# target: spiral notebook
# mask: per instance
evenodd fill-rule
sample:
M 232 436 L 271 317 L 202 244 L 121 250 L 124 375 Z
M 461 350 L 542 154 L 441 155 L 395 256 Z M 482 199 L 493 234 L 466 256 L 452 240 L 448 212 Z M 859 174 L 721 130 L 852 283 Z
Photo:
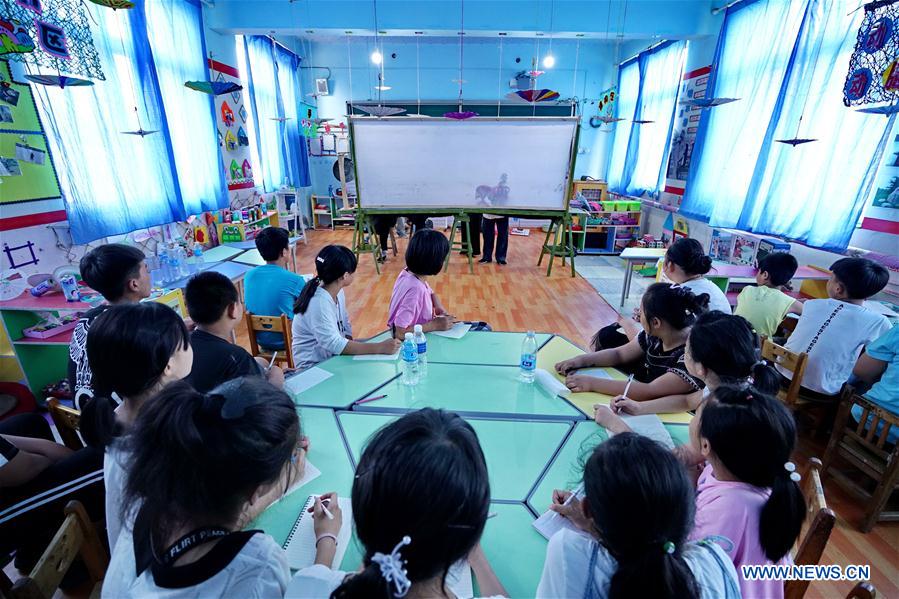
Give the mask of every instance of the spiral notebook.
M 316 551 L 315 544 L 314 521 L 312 514 L 306 510 L 313 506 L 315 495 L 311 495 L 305 503 L 282 547 L 285 551 L 289 567 L 294 571 L 314 565 Z M 332 565 L 333 569 L 340 567 L 351 537 L 352 507 L 350 498 L 339 497 L 338 501 L 342 512 L 343 522 L 338 535 L 336 553 Z

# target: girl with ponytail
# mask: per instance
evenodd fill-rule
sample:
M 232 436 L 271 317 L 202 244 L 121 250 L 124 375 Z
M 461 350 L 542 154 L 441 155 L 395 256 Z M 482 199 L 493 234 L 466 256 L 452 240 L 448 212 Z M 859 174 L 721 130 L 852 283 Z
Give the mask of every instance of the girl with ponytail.
M 107 390 L 119 400 L 97 395 L 84 402 L 81 418 L 81 431 L 88 445 L 105 449 L 104 468 L 107 534 L 110 548 L 114 547 L 122 524 L 120 507 L 126 468 L 129 462 L 128 452 L 115 440 L 130 428 L 147 401 L 169 383 L 183 378 L 190 373 L 193 357 L 187 329 L 181 317 L 171 308 L 157 302 L 112 305 L 93 321 L 86 343 L 87 356 L 93 370 L 93 388 Z
M 712 260 L 705 252 L 700 242 L 692 238 L 680 238 L 670 245 L 666 252 L 662 267 L 663 279 L 687 288 L 697 295 L 703 293 L 709 295 L 709 310 L 715 310 L 730 314 L 731 307 L 722 289 L 704 277 L 712 269 Z
M 352 490 L 352 507 L 357 537 L 363 548 L 362 570 L 352 573 L 330 570 L 321 564 L 300 570 L 291 581 L 286 596 L 316 599 L 393 599 L 403 597 L 456 598 L 455 592 L 447 585 L 447 574 L 454 564 L 467 558 L 483 596 L 506 596 L 505 591 L 492 570 L 479 544 L 488 516 L 490 493 L 486 463 L 477 435 L 469 424 L 456 414 L 427 408 L 408 414 L 378 430 L 363 452 L 357 468 Z
M 696 539 L 718 534 L 732 541 L 728 553 L 738 570 L 744 565 L 791 564 L 790 550 L 799 535 L 806 511 L 806 503 L 798 482 L 800 478 L 791 459 L 796 440 L 794 417 L 780 401 L 747 385 L 725 385 L 717 387 L 712 395 L 704 402 L 690 426 L 691 445 L 707 461 L 697 483 L 695 527 L 690 537 Z M 783 598 L 783 582 L 779 580 L 745 580 L 741 575 L 739 579 L 743 598 Z
M 392 354 L 398 350 L 400 342 L 392 338 L 379 343 L 364 343 L 353 340 L 343 289 L 351 285 L 357 265 L 357 258 L 348 247 L 337 245 L 327 245 L 319 252 L 315 260 L 316 276 L 305 285 L 294 306 L 294 317 L 292 327 L 292 352 L 299 369 L 307 369 L 335 355 Z
M 671 453 L 652 440 L 632 433 L 622 433 L 597 446 L 586 463 L 583 478 L 585 496 L 581 499 L 566 491 L 554 491 L 551 509 L 568 518 L 588 536 L 565 527 L 550 539 L 542 577 L 537 590 L 537 597 L 554 598 L 627 599 L 637 597 L 665 599 L 734 599 L 739 597 L 735 568 L 722 548 L 712 541 L 688 542 L 687 538 L 693 525 L 693 489 L 682 466 Z
M 719 386 L 726 384 L 751 384 L 762 393 L 776 394 L 780 384 L 779 376 L 776 370 L 761 359 L 761 340 L 748 321 L 741 317 L 713 311 L 700 315 L 690 331 L 685 350 L 685 363 L 687 371 L 705 384 L 703 391 L 685 395 L 677 395 L 641 402 L 619 396 L 612 401 L 611 408 L 615 413 L 634 415 L 657 413 L 671 413 L 697 409 L 701 401 Z
M 699 315 L 707 310 L 708 294 L 695 295 L 686 288 L 665 283 L 657 283 L 650 286 L 643 295 L 640 316 L 644 330 L 635 338 L 622 346 L 586 354 L 557 363 L 554 368 L 561 374 L 566 374 L 566 386 L 574 392 L 592 391 L 615 396 L 628 389 L 628 398 L 643 401 L 673 395 L 684 395 L 702 390 L 702 382 L 687 371 L 684 361 L 685 344 L 691 327 Z M 633 370 L 633 383 L 590 376 L 576 373 L 577 368 L 612 366 Z
M 148 402 L 122 443 L 132 458 L 126 481 L 123 508 L 133 524 L 123 529 L 111 557 L 103 586 L 103 597 L 283 597 L 290 574 L 283 550 L 268 534 L 243 528 L 303 473 L 305 460 L 296 408 L 288 395 L 257 376 L 231 380 L 205 394 L 196 391 L 185 382 L 172 384 Z M 334 520 L 315 516 L 316 527 L 329 526 L 327 534 L 336 534 L 340 526 L 340 508 L 334 500 L 331 510 Z M 317 558 L 327 562 L 334 557 L 333 537 L 326 538 L 317 545 Z

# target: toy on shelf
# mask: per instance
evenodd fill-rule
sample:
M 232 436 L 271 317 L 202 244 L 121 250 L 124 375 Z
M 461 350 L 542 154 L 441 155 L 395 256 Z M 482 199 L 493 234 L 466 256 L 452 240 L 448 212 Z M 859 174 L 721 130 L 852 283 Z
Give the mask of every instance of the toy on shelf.
M 30 327 L 23 329 L 22 333 L 26 337 L 40 339 L 46 339 L 58 335 L 75 327 L 82 314 L 81 312 L 75 312 L 73 313 L 68 313 L 57 316 L 51 313 L 41 313 L 42 320 L 38 323 Z
M 713 228 L 709 254 L 713 259 L 734 264 L 756 266 L 759 260 L 774 251 L 790 251 L 790 244 L 776 238 L 764 237 L 743 231 Z
M 648 235 L 648 234 L 636 240 L 636 247 L 646 248 L 650 249 L 665 248 L 665 243 L 663 240 L 655 238 L 653 235 Z

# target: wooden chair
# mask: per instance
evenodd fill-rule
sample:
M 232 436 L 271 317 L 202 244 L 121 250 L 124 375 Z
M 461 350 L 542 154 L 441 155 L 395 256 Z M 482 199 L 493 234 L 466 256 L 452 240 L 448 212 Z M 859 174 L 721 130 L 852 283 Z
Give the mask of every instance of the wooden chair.
M 799 565 L 818 565 L 836 521 L 835 513 L 827 506 L 820 475 L 822 464 L 818 458 L 811 458 L 809 462 L 809 468 L 802 482 L 803 490 L 807 503 L 807 513 L 804 525 L 804 534 L 800 538 L 794 557 L 794 564 Z M 804 596 L 810 581 L 806 580 L 787 580 L 784 585 L 784 599 L 800 599 Z
M 76 451 L 84 447 L 84 445 L 78 433 L 80 429 L 80 411 L 76 409 L 65 406 L 60 403 L 58 399 L 50 397 L 46 401 L 49 412 L 54 423 L 65 446 Z
M 777 395 L 791 410 L 796 409 L 799 400 L 801 385 L 807 361 L 807 354 L 793 352 L 765 337 L 762 343 L 761 358 L 782 367 L 792 373 L 791 383 L 786 390 L 781 389 Z
M 846 597 L 846 599 L 876 599 L 877 593 L 876 588 L 871 584 L 867 582 L 859 582 L 849 593 Z
M 286 315 L 274 316 L 267 316 L 255 315 L 249 312 L 245 312 L 245 319 L 251 350 L 251 354 L 255 357 L 259 356 L 268 359 L 272 358 L 272 351 L 261 349 L 257 340 L 257 332 L 275 332 L 283 334 L 285 349 L 279 350 L 275 362 L 279 364 L 286 364 L 288 368 L 295 368 L 291 345 L 292 343 L 291 322 Z
M 109 562 L 109 557 L 99 537 L 82 504 L 77 501 L 70 501 L 65 508 L 66 518 L 47 548 L 29 575 L 18 580 L 7 593 L 13 599 L 49 599 L 55 596 L 58 586 L 77 555 L 81 556 L 94 586 L 90 597 L 99 597 L 103 579 Z
M 891 428 L 899 429 L 899 415 L 891 413 L 855 393 L 851 386 L 846 385 L 842 393 L 838 412 L 831 437 L 825 453 L 823 474 L 832 476 L 838 484 L 863 499 L 866 510 L 859 529 L 868 533 L 877 521 L 899 521 L 899 510 L 886 510 L 891 494 L 899 487 L 899 443 L 889 444 L 888 438 Z M 846 473 L 833 467 L 838 457 L 875 482 L 874 491 L 870 492 Z M 857 424 L 850 411 L 857 405 L 861 408 L 862 414 Z

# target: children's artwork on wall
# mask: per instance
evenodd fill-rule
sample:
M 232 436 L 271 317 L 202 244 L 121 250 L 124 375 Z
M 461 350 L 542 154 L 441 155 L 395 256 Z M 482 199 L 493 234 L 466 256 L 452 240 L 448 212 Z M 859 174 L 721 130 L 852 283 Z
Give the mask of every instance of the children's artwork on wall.
M 16 146 L 16 157 L 18 160 L 27 162 L 38 165 L 44 165 L 46 158 L 46 153 L 44 150 L 17 143 Z
M 234 113 L 227 101 L 224 101 L 221 106 L 220 110 L 222 121 L 225 125 L 225 126 L 230 128 L 233 125 L 235 121 Z
M 222 150 L 222 163 L 232 203 L 235 199 L 237 190 L 253 188 L 255 184 L 252 177 L 250 150 L 250 140 L 246 130 L 247 110 L 243 102 L 243 96 L 238 90 L 243 87 L 237 69 L 229 65 L 210 59 L 208 63 L 212 77 L 216 84 L 233 84 L 240 87 L 230 93 L 218 95 L 214 99 L 217 112 L 224 126 L 219 126 L 218 133 Z M 235 129 L 234 125 L 239 116 L 240 122 Z M 248 168 L 243 167 L 244 162 Z
M 600 93 L 599 101 L 597 103 L 597 116 L 613 118 L 615 113 L 615 108 L 617 105 L 617 86 L 614 86 Z
M 252 168 L 248 160 L 245 158 L 241 166 L 241 174 L 244 179 L 252 179 L 253 175 Z
M 13 123 L 12 112 L 9 107 L 0 105 L 0 123 Z
M 225 149 L 232 152 L 238 148 L 238 140 L 236 136 L 229 130 L 228 130 L 225 135 L 224 139 Z
M 9 18 L 4 15 L 0 15 L 0 56 L 17 53 L 26 53 L 34 51 L 36 46 L 34 42 L 21 22 L 15 19 Z
M 123 9 L 129 9 L 134 8 L 135 4 L 129 0 L 89 0 L 95 4 L 106 7 L 111 8 L 114 10 Z
M 17 246 L 10 246 L 6 243 L 3 244 L 3 251 L 6 256 L 8 265 L 10 269 L 16 269 L 25 266 L 38 264 L 39 260 L 34 251 L 34 243 L 28 241 L 27 243 Z
M 843 92 L 843 101 L 846 106 L 852 106 L 878 103 L 895 102 L 899 97 L 899 70 L 896 66 L 899 55 L 899 2 L 870 2 L 864 6 L 865 15 L 859 28 L 855 48 L 851 57 Z
M 4 157 L 0 156 L 0 176 L 8 177 L 13 176 L 17 177 L 22 175 L 21 169 L 18 161 L 14 158 Z
M 238 128 L 237 136 L 238 144 L 241 146 L 249 146 L 249 139 L 243 127 L 242 126 Z
M 238 111 L 238 113 L 240 117 L 242 123 L 246 123 L 247 119 L 247 113 L 246 109 L 244 105 L 241 105 Z
M 316 137 L 318 133 L 317 111 L 317 107 L 304 103 L 302 103 L 300 107 L 300 112 L 302 116 L 300 120 L 301 134 L 308 139 Z
M 680 101 L 676 107 L 676 117 L 673 122 L 671 147 L 667 169 L 665 186 L 660 195 L 660 203 L 679 207 L 684 194 L 696 137 L 703 109 L 700 105 L 688 103 L 692 100 L 705 98 L 706 92 L 711 71 L 711 65 L 685 73 L 683 76 L 679 92 Z
M 24 53 L 19 51 L 6 54 L 7 58 L 29 65 L 31 71 L 43 71 L 90 79 L 105 80 L 97 51 L 93 42 L 85 3 L 80 0 L 24 0 L 20 2 L 3 2 L 4 10 L 3 20 L 7 22 L 18 21 L 14 37 L 19 45 L 25 44 L 26 36 L 36 47 Z M 9 38 L 1 34 L 0 47 L 7 50 Z
M 229 178 L 233 180 L 242 178 L 242 172 L 241 168 L 236 159 L 232 159 L 229 170 Z

